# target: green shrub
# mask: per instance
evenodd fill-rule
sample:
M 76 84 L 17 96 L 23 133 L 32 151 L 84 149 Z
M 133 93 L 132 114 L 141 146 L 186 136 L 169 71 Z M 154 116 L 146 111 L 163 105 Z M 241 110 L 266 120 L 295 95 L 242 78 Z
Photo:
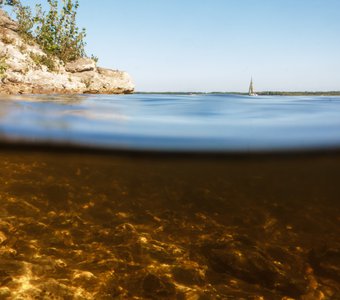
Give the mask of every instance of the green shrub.
M 85 56 L 85 49 L 84 51 L 85 44 L 84 39 L 86 35 L 85 29 L 80 30 L 76 25 L 77 10 L 79 6 L 78 1 L 68 0 L 64 0 L 61 10 L 59 12 L 58 1 L 56 0 L 47 0 L 50 8 L 47 13 L 42 11 L 41 6 L 37 6 L 37 14 L 35 18 L 37 26 L 35 30 L 35 36 L 38 43 L 46 52 L 56 56 L 65 62 L 71 61 Z
M 54 60 L 53 57 L 52 57 L 48 55 L 42 55 L 36 54 L 31 52 L 30 55 L 31 58 L 36 65 L 39 66 L 45 65 L 48 69 L 50 72 L 56 71 L 56 65 Z
M 3 4 L 8 5 L 13 5 L 15 1 L 16 0 L 0 0 L 0 8 Z
M 33 34 L 32 30 L 35 25 L 35 19 L 32 15 L 32 12 L 30 7 L 21 5 L 20 1 L 14 3 L 14 12 L 15 12 L 19 28 L 19 32 L 26 42 L 33 39 Z
M 91 58 L 96 64 L 98 62 L 99 60 L 99 59 L 96 55 L 95 57 L 92 53 Z
M 19 32 L 26 41 L 33 40 L 37 42 L 45 52 L 49 55 L 55 56 L 65 62 L 72 61 L 85 56 L 85 43 L 84 39 L 86 35 L 85 29 L 79 29 L 76 25 L 77 9 L 78 11 L 79 4 L 78 0 L 62 0 L 62 4 L 59 8 L 59 0 L 46 0 L 50 8 L 45 12 L 40 4 L 36 5 L 34 14 L 32 11 L 31 7 L 22 5 L 20 0 L 7 0 L 7 4 L 12 5 L 19 25 Z M 0 0 L 0 4 L 4 1 Z

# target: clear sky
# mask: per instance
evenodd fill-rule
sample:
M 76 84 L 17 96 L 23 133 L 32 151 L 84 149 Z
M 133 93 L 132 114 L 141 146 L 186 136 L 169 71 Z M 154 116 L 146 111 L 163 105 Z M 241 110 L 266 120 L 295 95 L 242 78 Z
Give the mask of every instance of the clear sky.
M 87 29 L 87 53 L 99 56 L 99 65 L 128 71 L 133 77 L 138 91 L 247 91 L 251 75 L 253 76 L 256 90 L 299 90 L 340 90 L 340 0 L 166 0 L 80 0 L 78 23 Z M 37 0 L 25 0 L 24 3 L 35 3 Z

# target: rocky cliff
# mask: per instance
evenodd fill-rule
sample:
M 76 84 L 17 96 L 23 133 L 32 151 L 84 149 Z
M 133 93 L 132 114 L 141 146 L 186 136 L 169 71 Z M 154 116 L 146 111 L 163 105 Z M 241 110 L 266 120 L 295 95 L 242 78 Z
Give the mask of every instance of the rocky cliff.
M 60 60 L 56 58 L 52 58 L 42 51 L 40 47 L 32 41 L 27 41 L 20 36 L 18 32 L 18 26 L 5 12 L 0 9 L 0 94 L 53 93 L 92 93 L 111 94 L 132 93 L 134 90 L 134 85 L 130 76 L 126 72 L 101 68 L 97 67 L 94 60 L 87 58 L 83 58 L 73 62 L 65 64 Z

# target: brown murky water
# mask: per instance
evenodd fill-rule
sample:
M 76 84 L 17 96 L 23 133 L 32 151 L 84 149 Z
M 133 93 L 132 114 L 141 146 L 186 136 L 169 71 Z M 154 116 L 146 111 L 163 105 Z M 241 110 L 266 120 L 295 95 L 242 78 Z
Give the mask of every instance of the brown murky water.
M 77 154 L 2 151 L 0 158 L 0 299 L 251 299 L 340 299 L 340 155 L 328 154 L 301 156 L 279 156 L 227 157 L 216 159 L 205 157 L 190 158 Z

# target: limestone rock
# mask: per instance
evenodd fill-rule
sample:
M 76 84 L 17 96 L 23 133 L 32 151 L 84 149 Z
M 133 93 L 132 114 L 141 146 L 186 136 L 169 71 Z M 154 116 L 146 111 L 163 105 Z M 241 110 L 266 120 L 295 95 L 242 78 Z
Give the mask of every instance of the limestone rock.
M 0 27 L 9 29 L 14 31 L 18 31 L 18 24 L 12 20 L 11 20 L 7 14 L 7 13 L 0 9 Z
M 132 93 L 134 89 L 134 86 L 130 77 L 126 72 L 109 70 L 110 69 L 102 69 L 100 70 L 105 70 L 105 73 L 102 73 L 94 71 L 83 72 L 74 74 L 74 76 L 84 84 L 85 84 L 85 93 L 103 93 L 110 94 L 119 93 L 117 94 L 124 93 Z
M 101 68 L 97 68 L 95 61 L 88 58 L 82 58 L 64 65 L 64 63 L 57 58 L 53 58 L 44 53 L 40 47 L 33 41 L 28 43 L 22 39 L 18 32 L 18 27 L 17 23 L 10 19 L 6 13 L 0 9 L 0 93 L 8 94 L 45 93 L 79 94 L 86 93 L 114 94 L 131 93 L 134 91 L 134 85 L 130 76 L 126 72 Z
M 88 71 L 94 71 L 96 68 L 96 62 L 89 58 L 81 58 L 75 61 L 71 62 L 70 62 L 66 64 L 65 69 L 67 72 L 76 73 Z
M 112 77 L 118 74 L 119 74 L 120 71 L 116 70 L 114 70 L 98 67 L 97 69 L 98 73 L 104 76 L 108 77 Z
M 103 79 L 107 82 L 106 89 L 111 90 L 111 91 L 116 89 L 121 85 L 126 87 L 127 92 L 131 93 L 134 89 L 134 85 L 132 84 L 132 80 L 129 74 L 125 72 L 117 70 L 106 69 L 102 68 L 98 68 L 98 71 L 100 75 L 101 73 Z

